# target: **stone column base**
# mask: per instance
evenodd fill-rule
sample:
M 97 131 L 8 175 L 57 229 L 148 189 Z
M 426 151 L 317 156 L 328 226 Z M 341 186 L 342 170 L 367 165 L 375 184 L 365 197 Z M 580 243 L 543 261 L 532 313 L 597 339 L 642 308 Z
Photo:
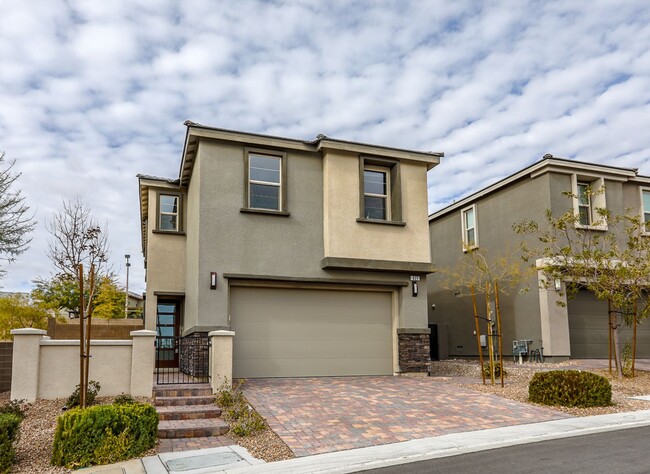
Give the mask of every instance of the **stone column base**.
M 398 340 L 398 347 L 400 374 L 419 375 L 426 376 L 430 371 L 430 343 L 429 338 L 430 330 L 427 328 L 401 328 L 397 330 Z

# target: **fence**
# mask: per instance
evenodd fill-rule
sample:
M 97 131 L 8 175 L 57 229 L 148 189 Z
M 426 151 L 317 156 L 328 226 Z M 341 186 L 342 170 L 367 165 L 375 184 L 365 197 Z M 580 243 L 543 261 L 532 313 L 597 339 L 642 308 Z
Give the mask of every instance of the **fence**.
M 10 341 L 0 341 L 0 392 L 8 391 L 11 389 L 12 363 L 13 343 Z

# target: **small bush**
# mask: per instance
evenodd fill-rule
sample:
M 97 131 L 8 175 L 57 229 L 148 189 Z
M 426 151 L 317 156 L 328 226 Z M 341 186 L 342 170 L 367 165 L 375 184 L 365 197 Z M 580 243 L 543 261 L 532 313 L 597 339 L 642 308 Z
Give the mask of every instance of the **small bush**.
M 605 377 L 589 372 L 574 370 L 557 370 L 546 372 L 539 372 L 534 375 L 529 386 L 529 400 L 533 402 L 548 405 L 585 408 L 590 407 L 611 405 L 611 385 Z
M 501 376 L 501 365 L 497 363 L 494 366 L 494 377 L 496 378 L 500 378 Z M 490 378 L 490 367 L 489 362 L 488 364 L 484 366 L 484 373 L 486 378 Z M 507 371 L 504 367 L 503 372 L 505 378 L 508 374 Z
M 12 413 L 2 413 L 0 416 L 0 473 L 4 474 L 9 473 L 15 459 L 15 452 L 14 443 L 17 441 L 19 433 L 19 427 L 23 417 Z
M 264 418 L 255 411 L 248 403 L 245 398 L 241 389 L 242 384 L 240 383 L 231 386 L 226 379 L 217 392 L 215 401 L 217 405 L 223 409 L 223 418 L 230 423 L 230 432 L 237 436 L 243 437 L 265 429 L 266 425 Z
M 139 403 L 129 394 L 121 393 L 120 395 L 116 396 L 113 402 L 113 404 L 118 405 L 123 405 L 134 404 Z
M 154 407 L 148 404 L 135 403 L 118 405 L 103 405 L 84 409 L 75 408 L 58 417 L 55 433 L 52 460 L 52 464 L 72 469 L 98 464 L 116 462 L 140 456 L 155 445 L 157 437 L 158 415 Z
M 19 400 L 12 400 L 1 406 L 0 407 L 0 415 L 5 414 L 12 414 L 18 416 L 22 420 L 25 416 L 25 412 L 22 406 L 26 401 L 23 399 Z
M 86 399 L 86 405 L 89 406 L 93 404 L 96 397 L 101 387 L 98 381 L 90 380 L 88 384 L 88 387 Z M 80 386 L 78 383 L 73 393 L 69 397 L 66 402 L 66 409 L 69 409 L 80 406 Z

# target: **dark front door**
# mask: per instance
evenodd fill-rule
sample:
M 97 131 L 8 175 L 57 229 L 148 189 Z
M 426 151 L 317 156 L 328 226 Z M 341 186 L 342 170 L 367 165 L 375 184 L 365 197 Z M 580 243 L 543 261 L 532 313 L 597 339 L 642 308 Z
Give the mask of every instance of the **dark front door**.
M 179 367 L 179 341 L 178 337 L 179 329 L 179 302 L 175 300 L 159 300 L 157 306 L 157 317 L 156 326 L 157 334 L 156 367 L 175 368 Z
M 429 341 L 430 339 L 430 360 L 439 360 L 438 339 L 438 326 L 435 324 L 429 324 L 430 334 Z

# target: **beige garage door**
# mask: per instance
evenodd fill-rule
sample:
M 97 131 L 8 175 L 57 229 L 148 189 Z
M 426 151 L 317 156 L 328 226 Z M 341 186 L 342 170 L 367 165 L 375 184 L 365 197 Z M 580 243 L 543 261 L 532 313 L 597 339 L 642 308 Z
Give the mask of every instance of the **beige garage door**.
M 568 300 L 569 330 L 571 353 L 571 358 L 608 358 L 608 321 L 607 316 L 608 306 L 606 302 L 600 301 L 590 292 L 581 290 L 574 299 Z M 650 319 L 637 326 L 637 358 L 650 358 Z M 632 329 L 625 327 L 620 332 L 621 345 L 632 341 Z
M 387 292 L 233 287 L 231 291 L 231 327 L 234 332 L 233 377 L 238 378 L 314 376 L 365 375 L 392 375 L 392 353 L 391 294 Z

